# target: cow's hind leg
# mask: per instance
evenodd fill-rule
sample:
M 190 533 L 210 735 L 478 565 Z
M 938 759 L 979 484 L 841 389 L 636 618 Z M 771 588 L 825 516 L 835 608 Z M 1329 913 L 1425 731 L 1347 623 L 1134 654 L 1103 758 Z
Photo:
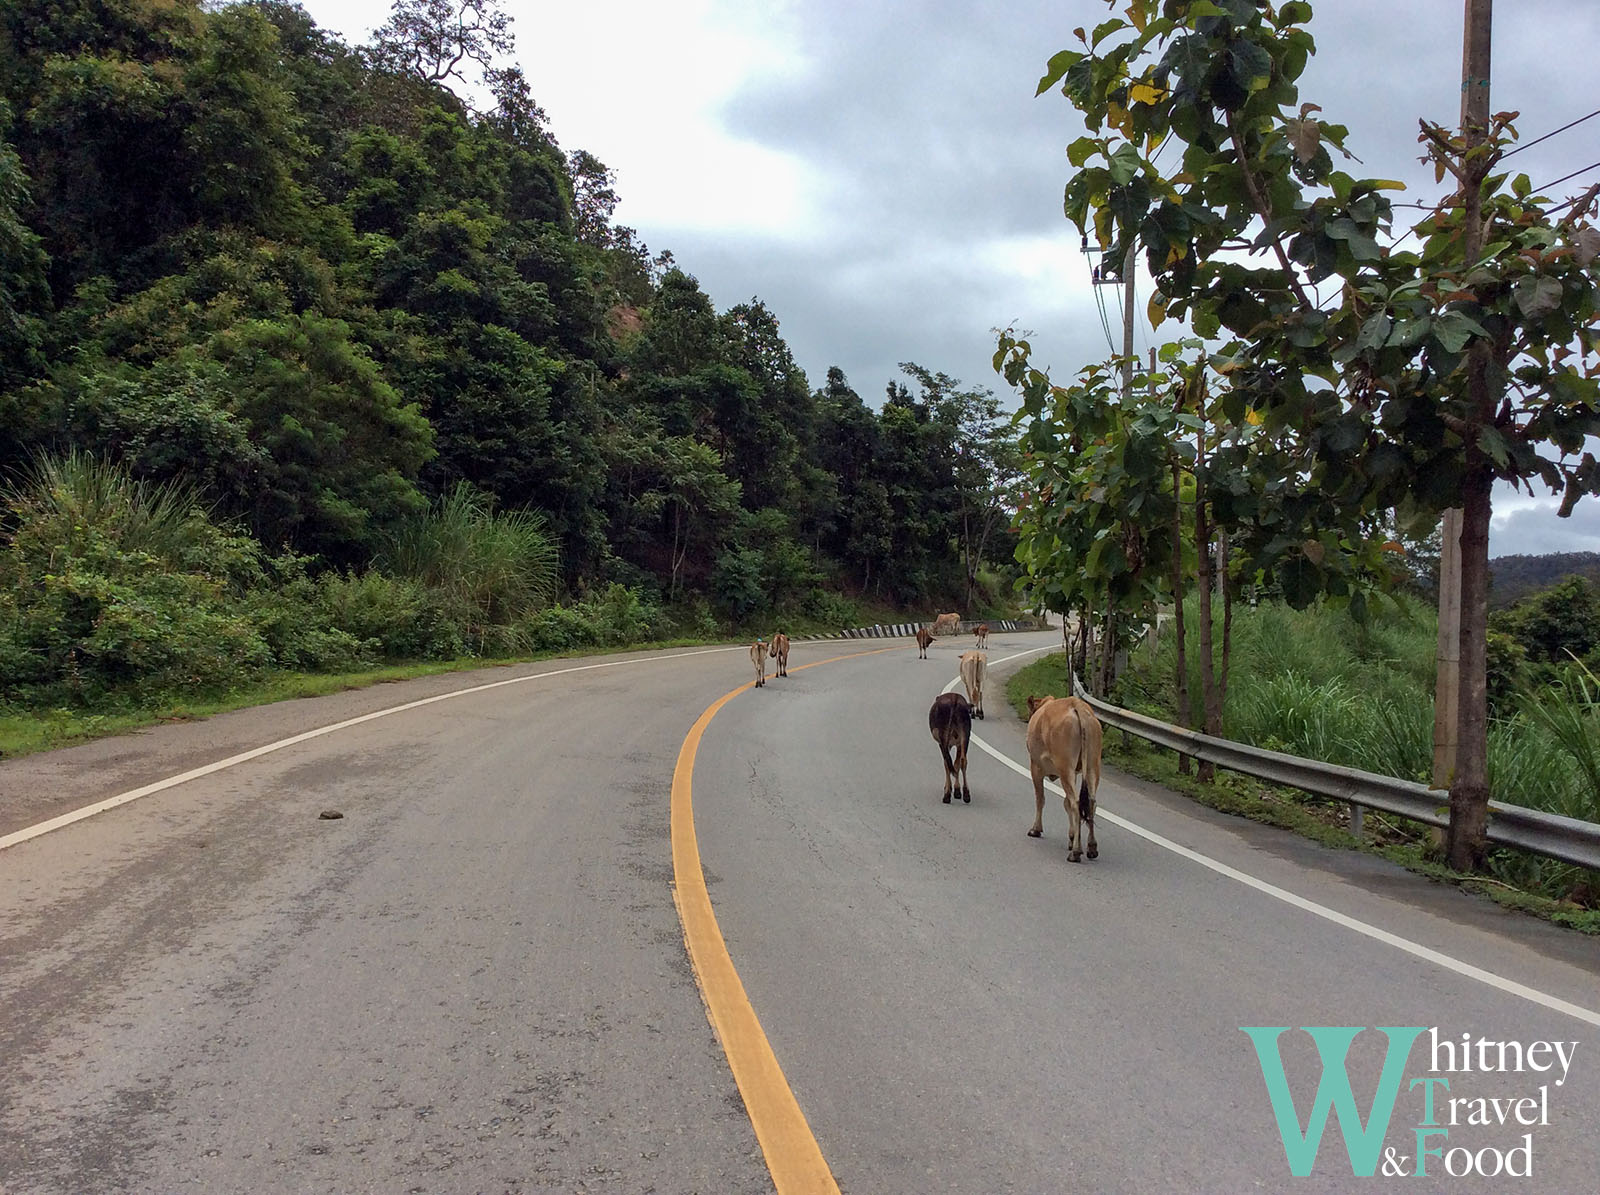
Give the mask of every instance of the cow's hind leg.
M 1095 835 L 1095 824 L 1096 798 L 1084 779 L 1080 792 L 1080 813 L 1087 826 L 1087 857 L 1092 860 L 1098 858 L 1098 850 Z
M 943 741 L 939 743 L 944 767 L 945 777 L 943 803 L 952 803 L 952 783 L 956 773 L 956 767 L 952 759 L 949 745 Z
M 963 803 L 970 803 L 971 795 L 967 780 L 967 769 L 969 738 L 968 734 L 963 734 L 957 748 L 956 765 L 960 773 L 960 786 Z
M 1064 806 L 1068 815 L 1069 827 L 1068 860 L 1074 862 L 1082 861 L 1082 854 L 1081 834 L 1083 821 L 1075 794 L 1078 784 L 1083 783 L 1080 776 L 1063 776 Z
M 1042 811 L 1045 803 L 1044 790 L 1044 772 L 1038 764 L 1033 763 L 1031 773 L 1036 799 L 1036 817 L 1033 825 L 1028 832 L 1029 837 L 1042 837 Z

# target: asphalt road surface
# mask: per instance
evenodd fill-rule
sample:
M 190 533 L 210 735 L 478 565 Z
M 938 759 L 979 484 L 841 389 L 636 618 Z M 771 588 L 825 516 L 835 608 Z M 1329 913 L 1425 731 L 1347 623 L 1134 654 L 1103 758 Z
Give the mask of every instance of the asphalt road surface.
M 687 734 L 709 705 L 750 679 L 743 647 L 563 661 L 425 680 L 252 710 L 0 764 L 0 1160 L 0 1192 L 764 1192 L 783 1182 L 784 1149 L 758 1137 L 690 964 L 674 895 L 672 776 Z M 1600 945 L 1349 852 L 1332 852 L 1110 773 L 1100 791 L 1099 860 L 1069 864 L 1061 801 L 1047 802 L 1044 839 L 1026 838 L 1033 811 L 1024 744 L 999 682 L 1053 636 L 992 635 L 990 692 L 971 760 L 972 803 L 946 805 L 926 711 L 971 640 L 941 639 L 922 661 L 910 641 L 795 644 L 789 677 L 734 696 L 704 727 L 692 773 L 693 824 L 711 906 L 747 999 L 838 1190 L 866 1193 L 1331 1190 L 1516 1190 L 1593 1193 L 1600 1168 Z M 1303 1131 L 1322 1066 L 1306 1026 L 1423 1027 L 1408 1053 L 1401 1037 L 1379 1177 L 1356 1180 L 1345 1145 L 1362 1131 L 1331 1115 L 1310 1177 L 1294 1179 L 1249 1026 L 1283 1026 L 1281 1061 Z M 22 841 L 21 834 L 53 817 L 323 726 L 467 689 L 270 751 Z M 1347 1054 L 1355 1105 L 1367 1121 L 1390 1039 L 1367 1027 Z M 1428 1091 L 1436 1104 L 1427 1178 L 1414 1178 Z M 1531 1178 L 1482 1177 L 1489 1168 L 1525 1165 Z

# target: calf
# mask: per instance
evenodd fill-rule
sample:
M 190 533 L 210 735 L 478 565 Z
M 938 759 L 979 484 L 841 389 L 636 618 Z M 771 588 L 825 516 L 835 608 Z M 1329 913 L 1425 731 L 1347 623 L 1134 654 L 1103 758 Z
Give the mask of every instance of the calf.
M 929 712 L 929 729 L 941 752 L 945 776 L 943 803 L 951 803 L 953 790 L 958 793 L 964 803 L 970 803 L 971 796 L 967 781 L 967 757 L 971 731 L 971 710 L 967 702 L 958 694 L 941 694 L 935 700 Z M 959 772 L 959 785 L 953 785 Z
M 986 672 L 986 656 L 978 651 L 963 652 L 959 658 L 959 674 L 967 692 L 974 716 L 980 719 L 984 718 L 982 690 Z
M 774 677 L 787 677 L 787 662 L 790 646 L 790 641 L 787 635 L 780 631 L 774 634 L 770 648 L 769 655 L 777 660 Z
M 934 637 L 933 633 L 926 627 L 919 627 L 914 635 L 919 649 L 919 658 L 928 659 L 926 652 Z
M 755 687 L 764 687 L 765 681 L 765 668 L 768 651 L 768 645 L 759 638 L 751 647 L 749 654 L 755 670 Z
M 1091 708 L 1078 697 L 1058 698 L 1048 696 L 1028 698 L 1029 718 L 1027 740 L 1036 804 L 1036 819 L 1028 835 L 1041 837 L 1045 778 L 1060 778 L 1064 793 L 1064 803 L 1069 819 L 1069 862 L 1082 860 L 1081 826 L 1087 824 L 1087 854 L 1092 861 L 1098 854 L 1094 828 L 1097 789 L 1101 771 L 1102 726 Z
M 975 646 L 980 649 L 987 650 L 987 641 L 990 629 L 987 623 L 983 623 L 974 628 Z

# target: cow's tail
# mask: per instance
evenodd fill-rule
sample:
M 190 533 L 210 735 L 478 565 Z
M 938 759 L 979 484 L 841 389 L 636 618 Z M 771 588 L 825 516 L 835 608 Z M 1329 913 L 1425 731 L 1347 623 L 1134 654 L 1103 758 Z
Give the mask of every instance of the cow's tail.
M 1093 818 L 1092 796 L 1087 783 L 1087 766 L 1088 762 L 1087 735 L 1081 708 L 1075 706 L 1073 712 L 1078 724 L 1079 732 L 1078 736 L 1079 752 L 1076 769 L 1079 780 L 1078 807 L 1080 818 L 1092 824 Z

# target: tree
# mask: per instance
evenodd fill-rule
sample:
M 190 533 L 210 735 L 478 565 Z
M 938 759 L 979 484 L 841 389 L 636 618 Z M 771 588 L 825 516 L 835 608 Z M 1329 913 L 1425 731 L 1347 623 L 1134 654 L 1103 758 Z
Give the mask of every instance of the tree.
M 1258 4 L 1245 0 L 1131 0 L 1126 13 L 1079 35 L 1085 49 L 1053 56 L 1039 91 L 1057 87 L 1087 116 L 1091 134 L 1071 144 L 1066 214 L 1117 257 L 1137 242 L 1157 282 L 1151 318 L 1186 317 L 1200 336 L 1232 335 L 1228 416 L 1235 424 L 1253 410 L 1271 436 L 1300 440 L 1310 455 L 1300 486 L 1343 508 L 1351 524 L 1398 509 L 1403 517 L 1463 506 L 1460 746 L 1452 793 L 1448 860 L 1459 869 L 1475 866 L 1484 851 L 1487 803 L 1484 631 L 1490 496 L 1494 480 L 1542 484 L 1563 494 L 1563 510 L 1600 488 L 1600 464 L 1584 448 L 1585 436 L 1600 432 L 1595 326 L 1600 308 L 1592 266 L 1600 241 L 1590 219 L 1598 187 L 1569 203 L 1534 195 L 1526 179 L 1492 172 L 1513 135 L 1508 114 L 1497 115 L 1481 147 L 1423 121 L 1421 141 L 1458 188 L 1416 226 L 1423 248 L 1410 252 L 1390 232 L 1394 209 L 1383 193 L 1399 184 L 1353 177 L 1335 168 L 1330 151 L 1344 153 L 1345 130 L 1299 100 L 1296 82 L 1314 51 L 1309 3 Z M 1481 213 L 1483 251 L 1461 265 L 1468 199 Z M 1159 165 L 1154 151 L 1171 138 L 1183 151 Z
M 396 0 L 389 20 L 375 32 L 375 57 L 384 68 L 410 75 L 425 82 L 443 84 L 451 78 L 462 84 L 468 81 L 460 71 L 464 62 L 471 61 L 488 71 L 496 55 L 510 53 L 514 43 L 510 29 L 511 17 L 501 10 L 498 0 Z

